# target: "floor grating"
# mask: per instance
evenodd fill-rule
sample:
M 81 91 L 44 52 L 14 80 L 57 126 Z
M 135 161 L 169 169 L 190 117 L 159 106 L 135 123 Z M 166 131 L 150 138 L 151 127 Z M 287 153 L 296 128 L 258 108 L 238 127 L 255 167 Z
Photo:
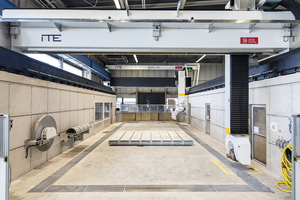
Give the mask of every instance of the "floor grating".
M 248 185 L 52 185 L 43 192 L 49 193 L 70 192 L 256 192 L 253 188 Z

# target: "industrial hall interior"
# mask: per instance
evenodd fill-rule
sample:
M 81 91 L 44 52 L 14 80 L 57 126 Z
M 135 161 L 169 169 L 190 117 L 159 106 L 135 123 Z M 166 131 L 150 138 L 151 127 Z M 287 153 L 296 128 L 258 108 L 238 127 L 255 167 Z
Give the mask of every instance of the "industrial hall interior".
M 0 0 L 0 200 L 242 200 L 300 200 L 300 0 L 292 0 Z

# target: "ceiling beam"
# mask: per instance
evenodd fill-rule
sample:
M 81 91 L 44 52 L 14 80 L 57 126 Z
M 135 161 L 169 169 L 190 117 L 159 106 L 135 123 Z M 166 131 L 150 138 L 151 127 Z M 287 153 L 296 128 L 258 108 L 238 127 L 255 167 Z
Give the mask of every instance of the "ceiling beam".
M 56 8 L 56 6 L 51 2 L 49 1 L 51 0 L 45 0 L 52 8 Z
M 125 4 L 124 0 L 119 0 L 119 1 L 121 8 L 121 9 L 125 9 L 126 7 L 125 8 Z
M 129 16 L 129 7 L 128 0 L 125 0 L 125 4 L 127 12 L 127 16 Z
M 181 2 L 181 4 L 180 9 L 184 9 L 184 8 L 186 1 L 187 0 L 180 0 Z
M 94 7 L 94 5 L 88 1 L 86 0 L 82 0 L 85 2 L 93 7 Z

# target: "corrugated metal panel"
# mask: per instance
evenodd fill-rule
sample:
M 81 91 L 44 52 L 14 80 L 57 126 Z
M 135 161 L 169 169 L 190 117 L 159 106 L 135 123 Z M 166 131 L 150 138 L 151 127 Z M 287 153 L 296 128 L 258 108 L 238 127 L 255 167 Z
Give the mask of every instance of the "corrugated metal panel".
M 246 55 L 231 55 L 231 83 L 230 87 L 231 93 L 230 105 L 231 103 L 230 110 L 231 111 L 230 122 L 231 134 L 248 134 L 248 107 L 249 81 L 248 77 L 249 71 L 249 57 Z

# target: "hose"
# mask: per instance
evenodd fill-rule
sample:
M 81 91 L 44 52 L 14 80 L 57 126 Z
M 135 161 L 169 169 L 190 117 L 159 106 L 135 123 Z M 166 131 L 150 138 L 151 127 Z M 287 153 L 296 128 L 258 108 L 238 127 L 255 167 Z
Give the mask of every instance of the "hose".
M 32 145 L 29 145 L 26 150 L 26 154 L 25 159 L 27 159 L 28 155 L 28 151 L 31 146 L 32 148 Z
M 286 152 L 287 154 L 287 150 L 288 151 L 292 152 L 292 146 L 290 143 L 289 145 L 285 147 L 283 151 L 282 152 L 279 146 L 279 150 L 281 153 L 281 161 L 280 159 L 281 165 L 281 170 L 282 174 L 283 182 L 277 182 L 277 184 L 276 184 L 279 189 L 285 192 L 289 192 L 290 194 L 292 187 L 291 177 L 292 171 L 292 166 L 291 162 L 288 158 Z M 280 184 L 285 184 L 290 190 L 281 189 Z

